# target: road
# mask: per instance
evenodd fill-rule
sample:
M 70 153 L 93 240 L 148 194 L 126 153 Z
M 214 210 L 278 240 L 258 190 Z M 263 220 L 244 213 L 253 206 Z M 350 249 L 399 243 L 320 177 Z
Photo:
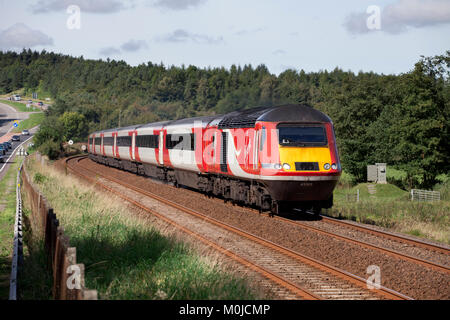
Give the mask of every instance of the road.
M 18 112 L 12 107 L 8 105 L 4 104 L 0 102 L 0 143 L 10 140 L 13 134 L 12 132 L 14 120 L 20 120 L 27 119 L 30 113 Z M 29 130 L 31 135 L 27 136 L 21 136 L 21 141 L 16 141 L 12 142 L 12 147 L 3 158 L 0 162 L 0 181 L 6 173 L 11 163 L 14 163 L 15 154 L 20 150 L 20 146 L 24 143 L 24 147 L 26 145 L 26 141 L 30 141 L 33 135 L 37 131 L 37 127 L 36 127 Z
M 25 112 L 17 112 L 17 110 L 10 106 L 1 102 L 0 103 L 0 137 L 4 136 L 6 134 L 10 133 L 13 127 L 13 124 L 14 120 L 24 120 L 28 118 L 31 113 Z M 4 141 L 0 139 L 0 143 Z
M 4 158 L 0 160 L 0 180 L 2 180 L 8 169 L 10 165 L 14 163 L 16 154 L 18 153 L 22 146 L 23 147 L 24 147 L 30 142 L 33 135 L 37 130 L 37 127 L 34 128 L 30 130 L 30 135 L 26 136 L 21 136 L 21 141 L 16 141 L 12 142 L 12 148 L 2 157 Z

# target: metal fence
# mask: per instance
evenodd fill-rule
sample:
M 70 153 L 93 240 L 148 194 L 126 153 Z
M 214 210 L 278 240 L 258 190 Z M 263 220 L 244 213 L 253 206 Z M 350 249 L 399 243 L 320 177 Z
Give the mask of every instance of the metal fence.
M 84 271 L 84 265 L 76 263 L 76 247 L 70 247 L 70 242 L 69 237 L 65 235 L 63 227 L 59 225 L 59 222 L 53 210 L 48 204 L 46 199 L 32 183 L 24 166 L 22 170 L 22 187 L 27 196 L 27 199 L 31 207 L 30 221 L 33 232 L 38 233 L 43 237 L 45 245 L 45 250 L 47 254 L 48 267 L 52 271 L 53 279 L 53 283 L 52 294 L 54 299 L 61 300 L 97 300 L 97 290 L 89 290 L 85 288 Z
M 412 189 L 411 192 L 411 200 L 414 201 L 440 201 L 440 192 L 436 191 L 430 191 L 424 190 Z
M 346 200 L 350 202 L 359 202 L 360 198 L 359 189 L 357 189 L 357 193 L 355 194 L 346 194 Z
M 22 163 L 18 170 L 17 178 L 16 183 L 16 211 L 14 229 L 14 234 L 13 251 L 11 268 L 9 300 L 17 300 L 17 290 L 20 270 L 23 264 L 23 254 L 22 213 L 22 204 L 20 184 L 20 173 L 22 169 Z

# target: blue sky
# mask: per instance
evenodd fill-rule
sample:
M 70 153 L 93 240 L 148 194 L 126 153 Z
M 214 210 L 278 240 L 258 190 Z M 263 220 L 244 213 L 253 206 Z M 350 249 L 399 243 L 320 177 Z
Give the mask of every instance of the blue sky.
M 0 0 L 0 50 L 19 50 L 23 47 L 51 51 L 94 59 L 109 59 L 123 60 L 132 65 L 149 62 L 169 65 L 193 65 L 201 67 L 223 67 L 228 68 L 232 65 L 265 64 L 272 73 L 278 74 L 287 68 L 302 69 L 308 71 L 331 70 L 336 67 L 357 72 L 361 70 L 387 74 L 408 72 L 422 55 L 429 56 L 443 53 L 450 48 L 450 0 L 347 0 L 343 1 L 247 0 L 133 0 L 126 1 L 111 0 Z M 80 29 L 67 28 L 67 21 L 72 15 L 65 10 L 71 5 L 76 5 L 80 10 Z M 379 20 L 381 24 L 379 30 L 369 30 L 366 23 L 373 13 L 366 10 L 372 5 L 376 5 L 380 10 Z

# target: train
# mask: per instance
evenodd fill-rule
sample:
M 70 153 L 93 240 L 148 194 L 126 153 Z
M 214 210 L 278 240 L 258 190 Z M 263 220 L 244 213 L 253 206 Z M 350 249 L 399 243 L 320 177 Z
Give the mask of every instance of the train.
M 257 208 L 261 211 L 269 211 L 275 215 L 294 208 L 319 214 L 323 208 L 331 208 L 333 204 L 333 191 L 342 172 L 332 120 L 325 113 L 303 104 L 288 104 L 269 107 L 258 107 L 236 111 L 221 115 L 207 116 L 129 126 L 93 132 L 89 135 L 87 151 L 90 159 L 101 164 L 132 172 L 136 174 L 159 179 L 178 187 L 184 186 L 234 203 Z

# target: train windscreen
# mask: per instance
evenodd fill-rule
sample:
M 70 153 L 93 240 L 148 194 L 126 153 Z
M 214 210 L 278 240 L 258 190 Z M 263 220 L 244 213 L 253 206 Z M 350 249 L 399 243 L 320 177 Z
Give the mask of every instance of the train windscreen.
M 279 141 L 280 145 L 287 146 L 323 146 L 327 144 L 326 132 L 323 126 L 317 126 L 283 125 L 278 126 Z

